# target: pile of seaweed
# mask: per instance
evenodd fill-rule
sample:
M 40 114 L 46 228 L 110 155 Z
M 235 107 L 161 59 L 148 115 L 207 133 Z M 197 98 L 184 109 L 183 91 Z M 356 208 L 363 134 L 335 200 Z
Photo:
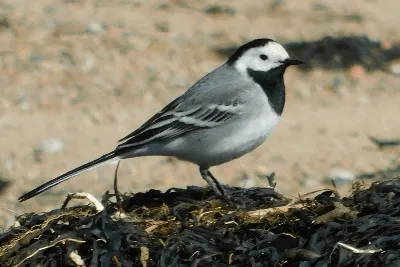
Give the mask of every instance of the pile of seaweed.
M 95 204 L 66 208 L 67 202 L 61 209 L 39 214 L 25 214 L 17 218 L 17 224 L 0 236 L 0 261 L 2 266 L 303 266 L 400 266 L 400 178 L 374 183 L 366 190 L 360 182 L 355 183 L 350 197 L 340 197 L 335 190 L 323 190 L 291 199 L 285 197 L 272 188 L 249 188 L 226 187 L 231 204 L 214 197 L 209 188 L 191 187 L 184 189 L 173 188 L 165 192 L 153 190 L 143 193 L 122 196 L 122 200 L 118 205 L 111 194 L 106 193 L 100 203 L 89 195 L 85 195 Z M 74 197 L 82 197 L 86 194 L 78 194 Z
M 332 70 L 337 69 L 346 69 L 356 65 L 363 66 L 367 71 L 382 70 L 386 70 L 387 64 L 394 60 L 400 59 L 400 44 L 394 44 L 389 41 L 372 40 L 366 36 L 346 36 L 338 37 L 326 36 L 320 39 L 312 41 L 296 42 L 285 43 L 284 46 L 292 57 L 303 60 L 307 63 L 298 67 L 303 70 L 309 70 L 315 68 L 320 68 Z M 219 47 L 214 49 L 218 54 L 224 57 L 228 57 L 237 49 L 238 45 L 232 45 L 225 47 Z

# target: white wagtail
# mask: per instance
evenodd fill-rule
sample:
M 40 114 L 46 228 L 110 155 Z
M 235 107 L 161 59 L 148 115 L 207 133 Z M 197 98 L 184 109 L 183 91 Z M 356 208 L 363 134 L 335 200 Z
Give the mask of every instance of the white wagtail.
M 288 66 L 301 64 L 304 62 L 290 58 L 283 46 L 270 39 L 256 39 L 243 45 L 229 58 L 227 62 L 202 78 L 191 87 L 182 95 L 174 100 L 135 131 L 120 140 L 115 150 L 70 171 L 42 185 L 20 197 L 21 202 L 31 198 L 54 186 L 67 180 L 83 172 L 111 161 L 136 157 L 157 155 L 170 156 L 199 165 L 201 175 L 218 195 L 224 196 L 224 191 L 216 179 L 209 171 L 210 167 L 222 164 L 242 156 L 251 151 L 263 143 L 278 123 L 285 104 L 285 88 L 283 75 Z

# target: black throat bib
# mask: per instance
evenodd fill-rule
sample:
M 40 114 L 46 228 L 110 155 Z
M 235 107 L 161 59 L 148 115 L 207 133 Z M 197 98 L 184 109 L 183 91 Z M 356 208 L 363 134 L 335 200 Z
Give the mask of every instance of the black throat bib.
M 272 69 L 267 72 L 260 71 L 256 71 L 249 69 L 247 71 L 249 75 L 254 81 L 260 85 L 267 96 L 272 107 L 275 112 L 279 115 L 281 115 L 283 111 L 285 103 L 285 88 L 283 76 L 286 68 L 286 66 L 281 66 L 276 68 Z

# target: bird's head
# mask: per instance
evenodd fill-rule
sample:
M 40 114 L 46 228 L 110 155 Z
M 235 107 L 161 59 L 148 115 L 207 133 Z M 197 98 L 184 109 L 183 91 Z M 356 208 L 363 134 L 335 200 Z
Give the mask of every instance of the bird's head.
M 235 53 L 231 56 L 227 62 L 227 64 L 233 66 L 242 74 L 246 74 L 250 71 L 263 72 L 267 73 L 272 72 L 279 74 L 283 74 L 287 67 L 291 65 L 296 65 L 303 64 L 302 61 L 291 58 L 288 53 L 282 45 L 270 39 L 256 39 L 243 45 L 237 49 Z

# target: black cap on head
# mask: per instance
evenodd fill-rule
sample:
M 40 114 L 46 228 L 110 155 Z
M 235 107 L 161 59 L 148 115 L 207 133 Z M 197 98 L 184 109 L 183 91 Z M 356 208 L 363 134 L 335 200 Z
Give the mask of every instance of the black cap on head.
M 262 47 L 269 43 L 270 42 L 274 42 L 274 40 L 265 38 L 260 38 L 262 39 L 256 39 L 249 42 L 239 47 L 232 56 L 228 59 L 227 64 L 232 65 L 236 62 L 238 58 L 239 58 L 248 50 L 252 48 L 261 47 Z

